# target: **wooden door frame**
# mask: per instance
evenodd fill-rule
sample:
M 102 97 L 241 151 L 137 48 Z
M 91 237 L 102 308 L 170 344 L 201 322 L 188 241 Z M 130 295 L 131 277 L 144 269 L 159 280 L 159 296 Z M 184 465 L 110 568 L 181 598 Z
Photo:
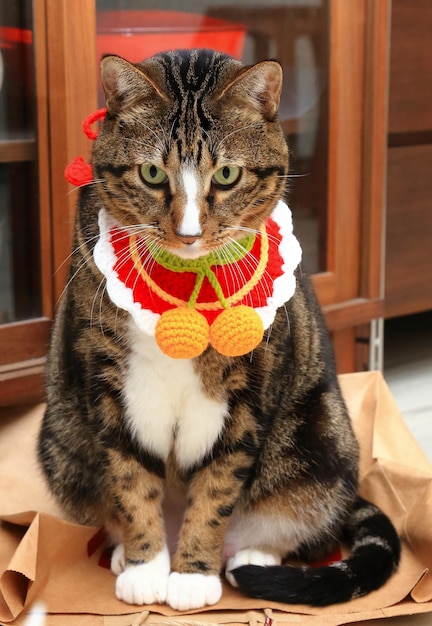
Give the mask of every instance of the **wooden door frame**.
M 356 370 L 356 350 L 357 328 L 363 333 L 365 328 L 372 320 L 383 317 L 384 305 L 384 246 L 389 58 L 391 0 L 358 0 L 354 3 L 343 0 L 331 0 L 330 8 L 329 149 L 327 272 L 313 276 L 313 281 L 332 336 L 339 372 Z
M 332 0 L 330 6 L 331 15 L 330 26 L 329 153 L 327 272 L 315 275 L 313 281 L 325 313 L 329 328 L 335 331 L 366 323 L 383 315 L 383 287 L 384 217 L 386 178 L 388 64 L 390 0 L 357 0 L 353 3 L 342 0 Z
M 53 276 L 53 293 L 56 304 L 63 290 L 66 280 L 78 192 L 64 177 L 64 169 L 76 156 L 90 157 L 91 143 L 82 131 L 82 123 L 85 117 L 97 108 L 96 33 L 96 11 L 95 0 L 82 0 L 78 3 L 67 0 L 58 0 L 54 3 L 46 0 L 47 6 L 47 36 L 49 87 L 49 135 L 51 190 L 52 256 Z

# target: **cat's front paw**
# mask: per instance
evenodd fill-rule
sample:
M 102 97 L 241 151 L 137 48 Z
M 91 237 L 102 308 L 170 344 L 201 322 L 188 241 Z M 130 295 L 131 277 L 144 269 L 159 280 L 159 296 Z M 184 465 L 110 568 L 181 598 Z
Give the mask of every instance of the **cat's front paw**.
M 184 611 L 201 608 L 205 606 L 216 604 L 220 599 L 222 595 L 222 585 L 219 576 L 196 573 L 187 574 L 183 573 L 174 572 L 169 575 L 167 602 L 173 609 Z
M 123 572 L 118 575 L 116 582 L 116 597 L 121 600 L 129 604 L 141 605 L 154 604 L 162 604 L 166 602 L 167 597 L 168 583 L 170 568 L 170 557 L 166 548 L 150 562 L 137 565 L 127 565 Z
M 241 566 L 250 564 L 264 566 L 280 565 L 282 560 L 281 555 L 275 551 L 266 551 L 258 549 L 244 549 L 239 551 L 232 557 L 228 559 L 226 567 L 225 576 L 232 586 L 237 587 L 237 583 L 231 571 Z
M 123 572 L 126 566 L 126 562 L 125 558 L 124 547 L 122 543 L 120 543 L 114 548 L 111 559 L 111 570 L 115 575 L 119 575 L 122 571 Z

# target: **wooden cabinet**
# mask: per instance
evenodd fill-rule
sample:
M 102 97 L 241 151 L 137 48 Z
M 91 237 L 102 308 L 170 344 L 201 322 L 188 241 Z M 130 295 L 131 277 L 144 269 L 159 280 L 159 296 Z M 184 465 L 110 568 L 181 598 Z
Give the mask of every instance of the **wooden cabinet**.
M 389 148 L 388 157 L 388 194 L 386 264 L 386 290 L 385 311 L 387 317 L 407 315 L 432 309 L 432 265 L 431 258 L 432 236 L 432 143 Z
M 322 264 L 325 270 L 314 275 L 314 282 L 334 339 L 340 372 L 355 369 L 358 328 L 383 315 L 381 259 L 382 249 L 386 138 L 389 0 L 360 0 L 322 0 L 321 10 L 326 16 L 327 65 L 326 105 L 322 113 L 322 130 L 326 135 L 325 149 L 314 164 L 316 195 L 322 196 L 325 228 L 320 234 L 324 243 Z M 42 396 L 43 370 L 50 324 L 56 304 L 64 287 L 77 193 L 63 178 L 64 167 L 77 155 L 89 155 L 90 143 L 81 132 L 82 119 L 97 107 L 96 8 L 94 0 L 75 2 L 68 0 L 33 0 L 33 50 L 35 62 L 35 101 L 37 105 L 37 152 L 39 199 L 36 236 L 39 240 L 40 284 L 40 312 L 37 316 L 17 322 L 0 325 L 0 404 L 37 400 Z
M 30 65 L 30 77 L 16 76 L 17 81 L 27 80 L 34 84 L 35 121 L 35 133 L 29 144 L 21 141 L 15 146 L 0 145 L 1 162 L 15 158 L 29 158 L 34 161 L 37 173 L 34 195 L 38 200 L 37 206 L 21 203 L 21 224 L 28 236 L 27 242 L 33 246 L 37 245 L 37 258 L 22 268 L 22 250 L 14 256 L 16 292 L 24 291 L 31 302 L 38 305 L 26 315 L 17 315 L 8 323 L 0 324 L 0 404 L 11 404 L 40 400 L 43 396 L 44 369 L 52 317 L 64 284 L 69 253 L 76 194 L 72 194 L 63 176 L 64 167 L 75 155 L 88 153 L 89 147 L 79 130 L 82 118 L 96 106 L 96 96 L 92 87 L 97 79 L 94 56 L 81 42 L 94 39 L 94 3 L 86 2 L 81 4 L 66 1 L 53 4 L 45 0 L 36 0 L 32 3 L 25 0 L 19 4 L 25 12 L 32 11 L 32 22 L 29 26 L 33 61 Z M 37 272 L 37 278 L 28 289 L 26 276 L 32 270 Z M 21 235 L 17 224 L 11 229 L 10 237 L 15 240 Z M 8 213 L 15 214 L 17 209 L 10 204 Z M 16 186 L 27 184 L 25 180 L 16 181 Z M 23 104 L 18 101 L 14 105 L 19 107 Z M 0 16 L 4 17 L 2 8 Z
M 44 218 L 41 206 L 45 206 L 48 172 L 43 172 L 37 167 L 39 159 L 44 155 L 46 135 L 42 141 L 37 140 L 47 113 L 44 85 L 46 68 L 42 62 L 36 82 L 33 60 L 41 60 L 35 52 L 34 33 L 38 12 L 33 12 L 30 2 L 24 0 L 16 3 L 3 3 L 0 8 L 0 59 L 1 63 L 0 98 L 0 316 L 0 367 L 1 397 L 3 402 L 12 402 L 39 392 L 41 380 L 40 372 L 46 351 L 49 327 L 45 305 L 50 296 L 50 281 L 43 282 L 47 245 L 47 241 L 44 237 L 45 229 L 40 228 Z M 39 97 L 40 101 L 36 116 L 36 102 Z
M 387 215 L 385 279 L 385 317 L 400 316 L 432 309 L 432 267 L 430 251 L 432 244 L 432 74 L 432 56 L 430 52 L 430 35 L 432 28 L 432 3 L 428 0 L 392 0 L 390 72 L 389 127 Z
M 391 145 L 402 142 L 404 138 L 399 135 L 418 133 L 423 136 L 427 131 L 432 134 L 432 109 L 430 105 L 432 98 L 432 59 L 430 55 L 432 19 L 432 3 L 428 0 L 393 0 L 391 7 L 391 39 L 389 76 L 390 82 L 389 115 L 389 130 Z

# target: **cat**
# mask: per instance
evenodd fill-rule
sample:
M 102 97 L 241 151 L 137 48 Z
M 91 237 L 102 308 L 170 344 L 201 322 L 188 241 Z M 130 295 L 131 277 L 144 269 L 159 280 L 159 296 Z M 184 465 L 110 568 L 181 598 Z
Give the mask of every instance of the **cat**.
M 254 350 L 239 356 L 226 356 L 210 344 L 198 356 L 177 359 L 162 352 L 153 334 L 142 331 L 131 312 L 115 304 L 115 295 L 95 262 L 94 250 L 101 235 L 101 214 L 117 225 L 124 238 L 134 237 L 148 248 L 141 261 L 151 279 L 157 260 L 150 247 L 188 263 L 240 245 L 246 235 L 254 237 L 283 200 L 288 174 L 288 147 L 277 115 L 283 74 L 277 61 L 264 61 L 248 67 L 222 53 L 206 50 L 163 52 L 137 65 L 113 54 L 101 59 L 101 73 L 107 109 L 92 155 L 94 182 L 80 188 L 69 280 L 53 328 L 47 373 L 47 405 L 38 441 L 39 460 L 50 489 L 70 518 L 82 524 L 103 525 L 114 541 L 111 568 L 116 577 L 116 597 L 130 604 L 166 603 L 176 610 L 190 610 L 218 603 L 222 593 L 221 570 L 230 583 L 249 595 L 268 600 L 319 606 L 348 601 L 380 587 L 395 571 L 400 557 L 400 540 L 389 519 L 375 506 L 358 496 L 359 449 L 337 380 L 330 340 L 310 282 L 299 267 L 294 271 L 295 291 L 283 306 L 278 306 L 271 324 Z M 350 548 L 350 556 L 339 562 L 318 567 L 303 564 L 326 558 L 341 541 Z M 177 507 L 180 529 L 171 548 L 166 530 L 175 517 L 164 520 L 164 508 L 172 503 Z M 232 281 L 242 282 L 242 274 L 229 266 Z M 301 559 L 302 566 L 283 564 L 286 557 Z M 253 263 L 249 252 L 244 263 Z

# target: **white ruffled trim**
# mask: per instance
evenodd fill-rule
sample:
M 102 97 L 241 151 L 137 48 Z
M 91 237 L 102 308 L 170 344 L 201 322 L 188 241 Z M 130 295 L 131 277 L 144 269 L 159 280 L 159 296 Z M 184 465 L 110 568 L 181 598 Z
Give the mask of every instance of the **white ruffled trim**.
M 278 224 L 281 235 L 281 241 L 278 248 L 283 261 L 282 269 L 284 273 L 276 278 L 273 283 L 273 292 L 267 299 L 267 305 L 263 307 L 254 308 L 260 316 L 265 330 L 268 329 L 273 322 L 278 308 L 284 305 L 294 294 L 296 287 L 296 280 L 294 273 L 302 258 L 302 252 L 301 247 L 297 239 L 293 233 L 292 217 L 291 212 L 287 204 L 280 200 L 273 211 L 270 217 Z
M 117 272 L 113 269 L 117 260 L 110 239 L 110 230 L 117 225 L 105 209 L 101 209 L 98 218 L 100 237 L 94 249 L 94 260 L 98 268 L 106 278 L 107 291 L 113 303 L 120 308 L 129 312 L 140 330 L 151 336 L 155 335 L 155 328 L 160 315 L 142 307 L 140 303 L 134 301 L 132 289 L 126 286 L 119 278 Z M 266 306 L 254 308 L 260 316 L 265 330 L 273 323 L 278 308 L 285 304 L 294 294 L 296 286 L 294 272 L 301 260 L 302 253 L 300 245 L 293 233 L 292 217 L 290 209 L 283 201 L 279 201 L 271 215 L 272 219 L 277 223 L 281 233 L 281 241 L 278 248 L 283 261 L 282 269 L 284 273 L 274 280 L 272 294 L 268 297 Z
M 101 209 L 98 218 L 100 237 L 94 248 L 94 260 L 97 267 L 106 278 L 106 285 L 108 294 L 113 303 L 118 307 L 127 311 L 131 314 L 140 331 L 154 337 L 156 325 L 160 315 L 147 309 L 143 309 L 140 303 L 134 301 L 132 289 L 126 286 L 119 278 L 117 272 L 113 269 L 117 260 L 114 249 L 110 240 L 110 230 L 118 225 L 105 209 Z

